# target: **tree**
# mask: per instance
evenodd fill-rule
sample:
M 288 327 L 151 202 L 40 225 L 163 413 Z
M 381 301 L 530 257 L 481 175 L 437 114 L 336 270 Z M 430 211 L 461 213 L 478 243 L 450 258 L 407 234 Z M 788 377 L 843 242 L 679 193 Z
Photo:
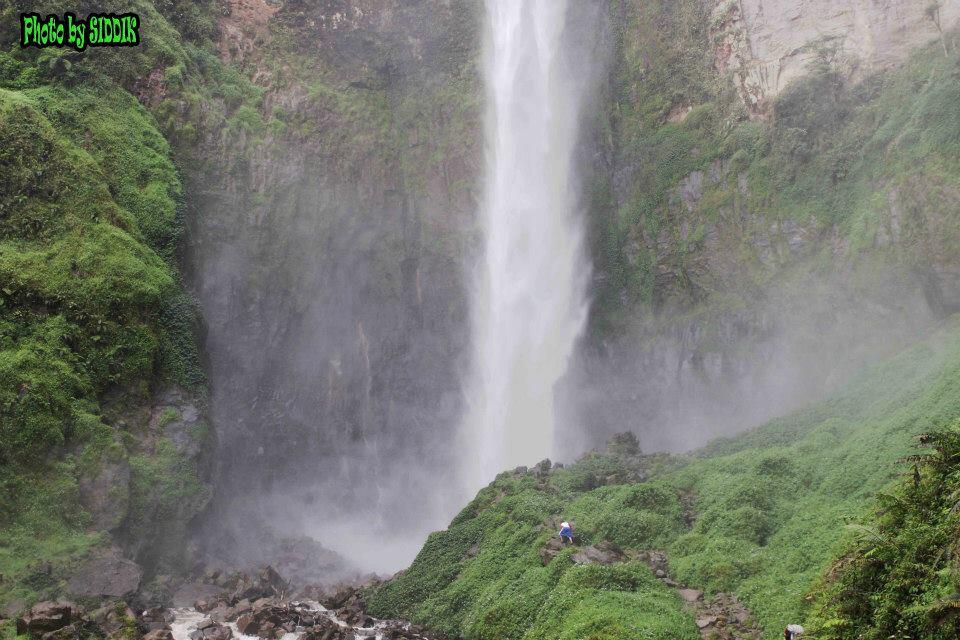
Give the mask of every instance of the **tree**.
M 945 55 L 948 55 L 948 51 L 943 30 L 941 25 L 940 2 L 939 0 L 935 0 L 928 5 L 925 10 L 926 17 L 932 21 L 936 27 L 939 35 L 941 44 Z

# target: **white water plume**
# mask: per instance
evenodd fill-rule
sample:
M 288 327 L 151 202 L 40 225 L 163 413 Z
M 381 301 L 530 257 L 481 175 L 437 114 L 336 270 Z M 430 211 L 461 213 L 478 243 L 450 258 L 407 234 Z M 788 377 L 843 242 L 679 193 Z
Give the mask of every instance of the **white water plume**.
M 471 489 L 490 481 L 498 471 L 553 455 L 555 416 L 554 386 L 564 373 L 586 318 L 585 286 L 588 270 L 582 252 L 582 233 L 577 214 L 577 189 L 572 165 L 584 89 L 575 69 L 583 68 L 564 53 L 564 31 L 567 20 L 567 3 L 563 0 L 487 0 L 483 68 L 486 93 L 486 176 L 481 213 L 484 247 L 472 293 L 472 370 L 466 386 L 466 415 L 462 426 L 469 460 L 464 478 Z

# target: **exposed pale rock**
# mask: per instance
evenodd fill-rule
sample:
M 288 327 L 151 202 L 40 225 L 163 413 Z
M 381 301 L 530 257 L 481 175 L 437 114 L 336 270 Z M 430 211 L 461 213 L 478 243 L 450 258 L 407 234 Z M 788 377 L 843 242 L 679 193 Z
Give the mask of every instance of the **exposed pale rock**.
M 706 616 L 702 617 L 698 617 L 696 620 L 696 623 L 699 629 L 703 629 L 708 627 L 716 623 L 718 619 L 716 616 Z
M 745 103 L 752 112 L 759 113 L 792 81 L 803 75 L 822 47 L 836 50 L 852 74 L 859 74 L 899 64 L 918 46 L 936 40 L 940 35 L 937 25 L 927 12 L 929 2 L 917 0 L 721 0 L 716 3 L 712 19 L 712 30 L 715 43 L 715 66 L 719 71 L 732 70 Z M 938 17 L 940 28 L 946 31 L 960 22 L 960 0 L 942 0 Z

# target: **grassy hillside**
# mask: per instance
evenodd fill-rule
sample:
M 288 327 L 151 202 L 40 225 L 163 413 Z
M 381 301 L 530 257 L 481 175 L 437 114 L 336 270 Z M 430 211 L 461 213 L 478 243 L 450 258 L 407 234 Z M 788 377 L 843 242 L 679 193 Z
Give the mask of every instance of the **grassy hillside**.
M 691 457 L 645 464 L 646 482 L 624 482 L 634 462 L 622 456 L 594 454 L 569 467 L 539 478 L 536 473 L 502 474 L 456 517 L 447 530 L 432 535 L 409 570 L 371 594 L 372 611 L 383 616 L 408 616 L 417 622 L 469 638 L 540 638 L 546 630 L 574 623 L 579 631 L 569 637 L 624 638 L 675 638 L 695 633 L 675 597 L 636 560 L 606 567 L 574 567 L 568 549 L 542 567 L 539 551 L 553 534 L 557 517 L 573 519 L 583 543 L 612 542 L 626 550 L 666 549 L 673 575 L 680 583 L 710 591 L 734 592 L 744 601 L 772 639 L 789 622 L 804 621 L 812 614 L 806 597 L 852 533 L 845 527 L 865 516 L 875 493 L 887 487 L 898 472 L 897 459 L 911 451 L 912 436 L 960 416 L 960 328 L 955 325 L 928 341 L 916 346 L 851 382 L 839 395 L 806 410 L 773 421 L 740 437 L 719 441 Z M 684 504 L 696 514 L 691 525 L 684 524 Z

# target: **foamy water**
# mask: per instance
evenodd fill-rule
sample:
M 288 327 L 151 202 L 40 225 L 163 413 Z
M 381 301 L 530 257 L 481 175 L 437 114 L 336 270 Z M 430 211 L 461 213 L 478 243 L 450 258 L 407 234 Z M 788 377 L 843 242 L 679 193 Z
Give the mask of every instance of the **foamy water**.
M 354 627 L 337 618 L 335 614 L 315 601 L 304 601 L 292 604 L 322 615 L 339 626 L 352 631 L 357 639 L 363 638 L 377 640 L 383 640 L 384 636 L 381 630 L 386 623 L 382 621 L 376 621 L 372 627 Z M 170 626 L 174 640 L 190 640 L 190 634 L 197 629 L 200 624 L 209 619 L 209 615 L 200 612 L 189 606 L 188 608 L 177 608 L 172 610 L 175 616 L 174 622 Z M 234 638 L 238 640 L 263 640 L 257 636 L 253 636 L 240 633 L 235 622 L 222 623 L 231 629 Z M 306 630 L 299 626 L 296 631 L 286 633 L 278 640 L 297 640 Z

